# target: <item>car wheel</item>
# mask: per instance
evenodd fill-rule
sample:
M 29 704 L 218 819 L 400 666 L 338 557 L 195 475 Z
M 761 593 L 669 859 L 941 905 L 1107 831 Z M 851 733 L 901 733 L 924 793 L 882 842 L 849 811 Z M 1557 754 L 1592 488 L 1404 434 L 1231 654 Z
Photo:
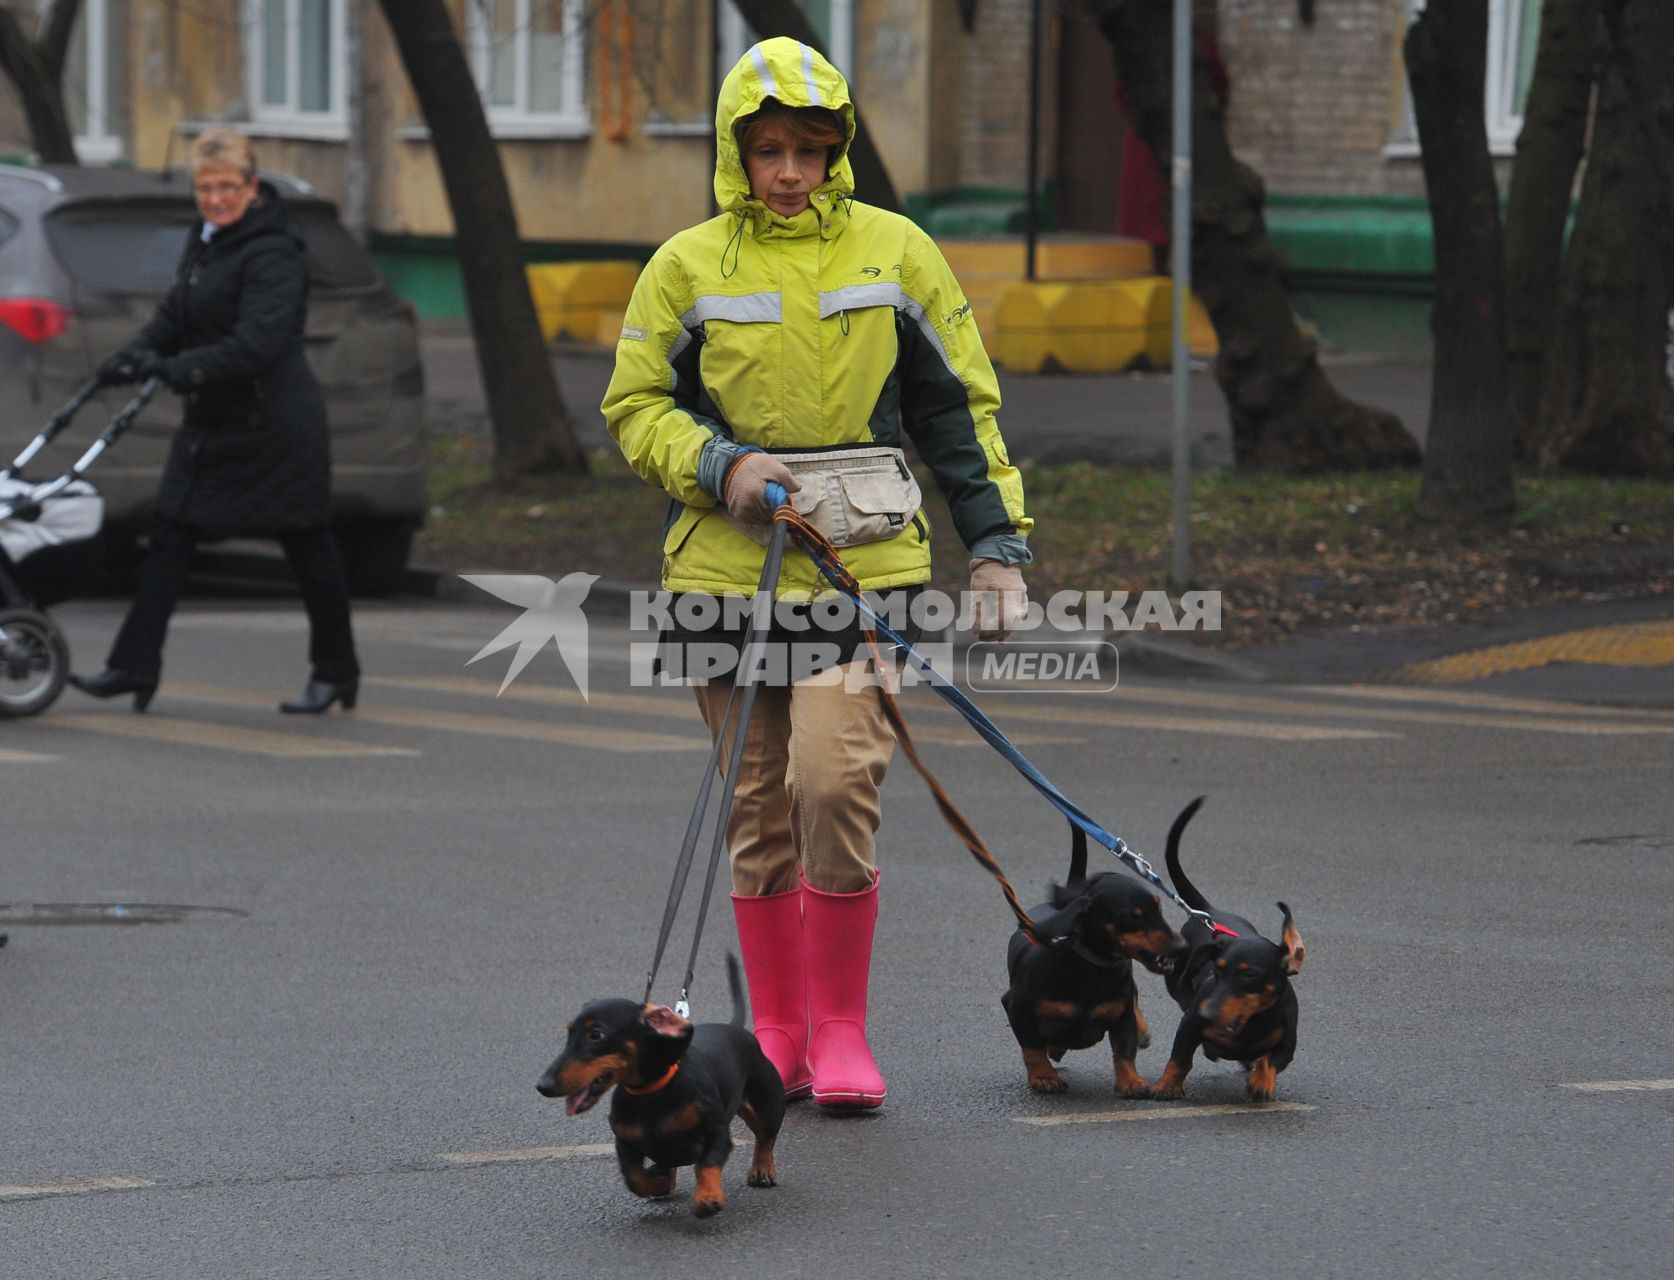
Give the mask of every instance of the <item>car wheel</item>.
M 403 522 L 376 522 L 346 526 L 338 530 L 338 538 L 352 594 L 388 595 L 403 585 L 416 529 L 411 524 Z
M 69 669 L 68 646 L 62 634 L 48 616 L 32 609 L 0 609 L 0 719 L 36 715 L 55 701 L 63 689 Z

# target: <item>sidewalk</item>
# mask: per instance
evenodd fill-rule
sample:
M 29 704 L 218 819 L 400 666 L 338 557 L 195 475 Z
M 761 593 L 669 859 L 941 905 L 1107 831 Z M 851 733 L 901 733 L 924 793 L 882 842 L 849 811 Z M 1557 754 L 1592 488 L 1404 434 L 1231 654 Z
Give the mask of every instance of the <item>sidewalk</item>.
M 1118 375 L 1020 374 L 999 373 L 1002 394 L 1001 427 L 1012 459 L 1047 465 L 1084 461 L 1099 465 L 1169 469 L 1172 455 L 1172 376 L 1167 372 Z M 426 322 L 420 334 L 428 394 L 434 417 L 448 430 L 483 430 L 483 392 L 469 333 L 462 323 Z M 1396 413 L 1422 443 L 1428 412 L 1430 369 L 1428 363 L 1347 356 L 1325 359 L 1326 370 L 1340 391 L 1353 399 Z M 610 444 L 597 409 L 611 375 L 613 352 L 571 344 L 554 350 L 553 364 L 577 434 L 586 448 Z M 1225 400 L 1211 373 L 1197 369 L 1191 377 L 1190 408 L 1193 466 L 1197 469 L 1228 468 L 1233 461 Z

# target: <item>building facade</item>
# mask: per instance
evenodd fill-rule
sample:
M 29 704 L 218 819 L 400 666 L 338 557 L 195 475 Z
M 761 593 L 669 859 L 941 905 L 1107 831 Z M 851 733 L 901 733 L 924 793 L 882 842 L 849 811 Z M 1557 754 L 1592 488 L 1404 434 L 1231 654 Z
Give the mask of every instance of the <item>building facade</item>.
M 151 167 L 179 163 L 196 132 L 226 122 L 255 135 L 263 165 L 299 176 L 338 202 L 348 224 L 365 233 L 393 278 L 427 311 L 458 309 L 448 208 L 427 132 L 377 0 L 85 0 L 64 85 L 84 161 Z M 448 0 L 499 146 L 532 259 L 638 255 L 711 211 L 712 107 L 716 81 L 752 38 L 729 0 Z M 798 0 L 846 75 L 908 211 L 939 235 L 1018 233 L 1030 167 L 1030 48 L 1040 49 L 1035 170 L 1045 224 L 1089 235 L 1114 233 L 1122 132 L 1111 53 L 1079 0 L 1040 0 L 1037 39 L 1034 0 Z M 1199 20 L 1215 30 L 1231 82 L 1227 121 L 1235 151 L 1266 180 L 1270 229 L 1290 260 L 1300 310 L 1341 346 L 1387 346 L 1427 308 L 1431 262 L 1423 183 L 1399 48 L 1413 0 L 1196 0 Z M 1493 0 L 1487 114 L 1495 151 L 1510 156 L 1532 65 L 1540 0 Z M 28 142 L 9 84 L 0 84 L 0 155 L 26 156 Z M 1391 333 L 1362 326 L 1365 299 L 1396 322 Z

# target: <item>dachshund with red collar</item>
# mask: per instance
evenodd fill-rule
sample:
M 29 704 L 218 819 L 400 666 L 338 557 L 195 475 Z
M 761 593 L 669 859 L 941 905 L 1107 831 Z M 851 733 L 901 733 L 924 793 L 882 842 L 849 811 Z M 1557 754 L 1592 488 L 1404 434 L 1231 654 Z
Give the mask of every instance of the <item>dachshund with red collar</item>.
M 1179 861 L 1179 838 L 1205 799 L 1198 796 L 1177 817 L 1167 836 L 1166 862 L 1174 888 L 1192 908 L 1207 913 L 1221 928 L 1213 929 L 1194 916 L 1181 930 L 1187 949 L 1184 959 L 1166 977 L 1169 992 L 1183 1010 L 1168 1064 L 1152 1088 L 1153 1098 L 1180 1099 L 1197 1050 L 1201 1047 L 1208 1060 L 1236 1060 L 1246 1069 L 1246 1093 L 1255 1101 L 1270 1101 L 1274 1097 L 1277 1076 L 1292 1062 L 1297 1044 L 1298 1002 L 1291 981 L 1301 971 L 1306 951 L 1288 905 L 1277 903 L 1284 916 L 1279 944 L 1262 937 L 1252 922 L 1214 908 L 1184 874 Z

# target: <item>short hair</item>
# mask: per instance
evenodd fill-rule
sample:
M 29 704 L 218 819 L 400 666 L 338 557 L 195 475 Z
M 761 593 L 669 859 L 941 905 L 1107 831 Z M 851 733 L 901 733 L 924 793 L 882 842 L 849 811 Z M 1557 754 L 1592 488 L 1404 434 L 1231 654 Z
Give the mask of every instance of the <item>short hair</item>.
M 795 143 L 825 146 L 829 151 L 828 165 L 834 162 L 841 147 L 847 140 L 847 130 L 842 116 L 837 110 L 821 107 L 792 107 L 775 98 L 767 98 L 760 109 L 739 122 L 736 131 L 740 152 L 746 152 L 759 129 L 772 121 L 783 122 Z
M 255 154 L 250 138 L 232 127 L 216 127 L 195 138 L 190 150 L 190 163 L 193 171 L 206 167 L 236 169 L 248 179 L 255 176 L 257 169 Z

